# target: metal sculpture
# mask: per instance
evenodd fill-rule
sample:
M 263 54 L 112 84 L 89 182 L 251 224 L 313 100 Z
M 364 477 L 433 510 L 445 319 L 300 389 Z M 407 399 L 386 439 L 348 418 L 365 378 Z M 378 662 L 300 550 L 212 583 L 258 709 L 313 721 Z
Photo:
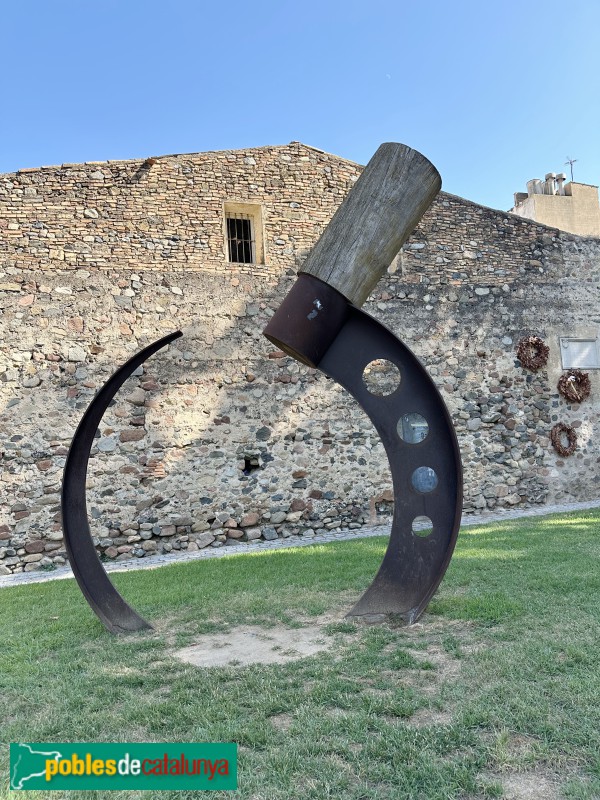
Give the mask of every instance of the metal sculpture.
M 163 347 L 181 336 L 181 332 L 177 331 L 156 341 L 138 353 L 112 375 L 96 395 L 85 413 L 74 435 L 64 468 L 61 503 L 64 538 L 68 556 L 75 577 L 88 603 L 109 631 L 113 633 L 129 632 L 152 627 L 126 603 L 111 582 L 95 550 L 88 522 L 85 486 L 90 452 L 97 429 L 104 413 L 122 385 L 144 361 Z
M 459 448 L 451 419 L 439 392 L 419 361 L 393 333 L 359 308 L 365 301 L 439 191 L 442 181 L 432 164 L 419 153 L 403 145 L 390 143 L 380 146 L 305 261 L 297 281 L 263 333 L 288 354 L 334 378 L 354 396 L 376 427 L 389 458 L 394 490 L 394 516 L 388 548 L 376 578 L 348 615 L 399 614 L 409 625 L 418 619 L 441 581 L 450 560 L 458 534 L 462 505 L 462 471 Z M 381 397 L 370 391 L 365 381 L 365 368 L 376 359 L 391 362 L 399 371 L 397 388 Z M 402 426 L 418 416 L 425 437 L 404 436 Z
M 394 514 L 390 540 L 380 570 L 370 587 L 349 613 L 351 617 L 367 614 L 398 614 L 411 624 L 420 616 L 439 584 L 449 562 L 458 532 L 462 502 L 461 464 L 457 441 L 449 414 L 435 385 L 413 353 L 388 329 L 372 317 L 349 303 L 335 290 L 311 276 L 301 275 L 279 311 L 272 319 L 265 332 L 269 339 L 291 354 L 335 379 L 357 400 L 377 430 L 389 459 L 394 491 Z M 338 330 L 330 333 L 329 347 L 318 360 L 311 359 L 310 316 L 316 303 L 341 323 Z M 365 370 L 372 361 L 387 361 L 397 367 L 399 380 L 392 392 L 381 396 L 370 391 L 365 381 Z M 418 420 L 425 436 L 410 436 L 403 432 L 403 421 L 410 424 L 411 418 Z M 295 335 L 292 348 L 286 331 L 298 332 L 304 326 L 303 351 L 298 351 L 299 337 Z M 319 346 L 323 347 L 323 339 L 319 330 Z M 421 517 L 425 527 L 418 526 Z
M 270 341 L 303 363 L 319 369 L 345 387 L 365 411 L 381 437 L 391 467 L 395 506 L 390 540 L 380 568 L 370 587 L 348 615 L 399 614 L 409 625 L 419 618 L 441 581 L 451 558 L 459 529 L 462 501 L 462 475 L 459 449 L 449 413 L 437 389 L 418 359 L 392 332 L 360 308 L 439 191 L 442 183 L 436 170 L 421 154 L 401 144 L 382 144 L 306 259 L 297 281 L 263 333 Z M 147 357 L 182 334 L 177 332 L 154 343 L 130 360 L 103 387 L 88 409 L 75 435 L 66 464 L 63 488 L 63 524 L 68 553 L 76 577 L 88 602 L 109 630 L 115 633 L 151 627 L 129 607 L 112 586 L 95 552 L 88 524 L 85 501 L 85 477 L 91 445 L 102 414 L 124 381 Z M 383 360 L 398 369 L 397 384 L 381 394 L 369 387 L 364 377 L 370 363 Z

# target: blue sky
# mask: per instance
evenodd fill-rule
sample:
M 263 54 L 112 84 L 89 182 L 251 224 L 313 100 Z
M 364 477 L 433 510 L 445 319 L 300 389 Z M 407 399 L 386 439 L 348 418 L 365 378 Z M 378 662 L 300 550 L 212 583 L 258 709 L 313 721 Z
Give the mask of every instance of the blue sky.
M 40 165 L 260 146 L 298 140 L 364 164 L 382 141 L 401 141 L 423 152 L 440 169 L 444 189 L 488 206 L 509 209 L 514 191 L 524 190 L 527 179 L 563 169 L 566 156 L 576 157 L 575 180 L 600 184 L 600 3 L 596 0 L 520 0 L 391 1 L 385 0 L 306 1 L 224 0 L 209 3 L 189 0 L 7 0 L 2 4 L 0 173 Z

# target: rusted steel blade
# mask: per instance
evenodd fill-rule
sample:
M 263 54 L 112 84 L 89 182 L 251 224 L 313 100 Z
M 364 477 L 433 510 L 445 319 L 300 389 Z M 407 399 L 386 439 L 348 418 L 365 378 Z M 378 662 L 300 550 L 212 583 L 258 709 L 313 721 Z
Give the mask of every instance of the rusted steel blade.
M 394 491 L 394 514 L 389 544 L 377 575 L 365 593 L 349 612 L 348 617 L 371 614 L 398 614 L 409 624 L 414 623 L 424 611 L 442 579 L 452 556 L 460 524 L 462 504 L 462 468 L 457 439 L 448 411 L 435 385 L 415 355 L 388 329 L 372 317 L 350 305 L 348 318 L 317 367 L 341 384 L 357 400 L 379 433 L 389 461 Z M 376 358 L 392 362 L 399 369 L 400 381 L 395 390 L 383 397 L 368 390 L 363 377 L 365 367 Z M 432 523 L 431 528 L 418 526 L 418 517 L 427 517 Z
M 398 614 L 410 625 L 421 615 L 442 579 L 450 560 L 459 530 L 462 505 L 462 468 L 457 440 L 449 413 L 437 388 L 416 356 L 388 329 L 372 317 L 349 303 L 337 290 L 311 275 L 301 274 L 264 331 L 268 339 L 302 362 L 318 368 L 348 390 L 366 412 L 380 436 L 389 461 L 394 491 L 394 516 L 389 544 L 379 571 L 372 584 L 350 612 L 350 616 L 373 614 Z M 383 396 L 370 391 L 364 379 L 365 367 L 376 360 L 391 362 L 399 371 L 397 386 Z M 419 527 L 419 517 L 427 517 L 432 523 L 431 529 Z
M 136 631 L 153 627 L 127 604 L 115 588 L 108 577 L 94 547 L 88 521 L 85 489 L 89 457 L 95 434 L 104 413 L 123 383 L 146 359 L 182 335 L 179 330 L 156 341 L 135 355 L 114 373 L 98 392 L 88 407 L 74 435 L 64 468 L 62 492 L 62 520 L 65 544 L 74 575 L 89 605 L 110 632 L 117 633 Z

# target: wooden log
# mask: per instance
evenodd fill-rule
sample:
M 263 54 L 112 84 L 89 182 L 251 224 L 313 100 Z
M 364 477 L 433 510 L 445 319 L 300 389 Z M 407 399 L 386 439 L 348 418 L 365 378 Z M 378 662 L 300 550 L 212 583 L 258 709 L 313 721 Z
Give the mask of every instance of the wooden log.
M 334 287 L 352 303 L 361 307 L 441 188 L 441 179 L 436 169 L 422 154 L 402 144 L 386 143 L 379 147 L 338 209 L 327 227 L 309 254 L 300 271 L 314 276 Z

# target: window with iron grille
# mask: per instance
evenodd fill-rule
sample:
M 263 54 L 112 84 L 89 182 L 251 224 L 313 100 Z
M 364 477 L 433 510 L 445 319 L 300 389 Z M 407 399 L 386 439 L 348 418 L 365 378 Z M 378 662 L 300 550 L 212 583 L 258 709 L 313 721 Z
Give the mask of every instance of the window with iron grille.
M 223 210 L 224 254 L 227 261 L 233 264 L 261 265 L 265 264 L 265 245 L 263 231 L 263 210 L 261 204 L 233 201 L 224 201 Z
M 256 263 L 256 245 L 253 228 L 253 221 L 251 216 L 242 214 L 226 213 L 228 257 L 229 261 L 235 263 Z

